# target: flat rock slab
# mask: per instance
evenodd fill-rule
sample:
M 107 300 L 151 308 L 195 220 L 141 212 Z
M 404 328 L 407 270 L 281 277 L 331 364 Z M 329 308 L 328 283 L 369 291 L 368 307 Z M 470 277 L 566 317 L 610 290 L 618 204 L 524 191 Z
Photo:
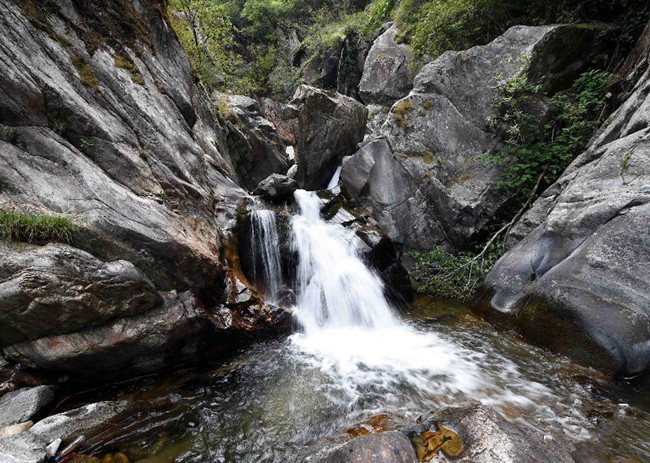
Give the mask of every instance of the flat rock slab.
M 32 388 L 24 388 L 9 393 L 0 398 L 0 428 L 11 425 L 28 421 L 54 398 L 54 388 L 51 386 L 40 386 Z
M 104 424 L 127 410 L 128 406 L 128 402 L 124 401 L 116 401 L 114 402 L 102 402 L 96 403 L 45 418 L 37 423 L 31 428 L 30 433 L 39 437 L 48 443 L 60 438 L 64 441 L 74 438 Z

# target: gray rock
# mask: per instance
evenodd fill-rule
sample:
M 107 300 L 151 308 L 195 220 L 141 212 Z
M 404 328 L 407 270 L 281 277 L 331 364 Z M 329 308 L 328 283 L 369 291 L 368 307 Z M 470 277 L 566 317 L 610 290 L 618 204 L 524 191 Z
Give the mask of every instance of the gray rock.
M 58 438 L 49 443 L 46 447 L 46 453 L 48 457 L 54 457 L 57 453 L 62 442 L 62 438 Z
M 0 243 L 0 327 L 0 344 L 7 344 L 50 335 L 71 332 L 90 326 L 99 325 L 119 316 L 129 316 L 151 310 L 163 301 L 151 281 L 129 261 L 118 261 L 105 263 L 88 253 L 67 245 L 51 244 L 44 246 L 13 245 Z
M 76 438 L 80 435 L 88 435 L 94 430 L 125 413 L 128 409 L 129 404 L 124 401 L 118 401 L 114 402 L 102 402 L 90 404 L 79 408 L 62 413 L 50 416 L 38 422 L 31 428 L 29 433 L 48 443 L 61 439 L 64 441 Z M 43 449 L 45 452 L 45 445 Z
M 255 190 L 253 194 L 262 196 L 267 199 L 279 201 L 289 199 L 298 187 L 296 180 L 288 176 L 277 174 L 272 174 L 260 183 Z
M 27 421 L 25 422 L 19 423 L 7 426 L 0 428 L 0 439 L 1 439 L 13 436 L 18 435 L 30 429 L 34 425 L 33 421 Z
M 508 421 L 492 409 L 485 406 L 477 406 L 469 408 L 449 410 L 441 416 L 437 416 L 434 421 L 457 433 L 463 441 L 464 451 L 458 458 L 450 459 L 439 452 L 432 461 L 436 462 L 491 463 L 545 463 L 549 462 L 568 463 L 575 463 L 572 455 L 573 447 L 570 442 L 564 442 L 560 445 L 544 441 L 540 431 L 526 425 L 516 424 Z M 426 428 L 436 431 L 435 423 L 418 428 L 417 433 Z
M 271 122 L 262 116 L 262 111 L 258 102 L 251 98 L 239 95 L 230 95 L 214 92 L 212 96 L 213 101 L 218 102 L 216 110 L 225 108 L 226 114 L 221 115 L 226 118 L 227 140 L 231 160 L 239 183 L 251 191 L 262 181 L 272 174 L 284 174 L 289 167 L 289 162 L 283 145 L 275 128 Z
M 406 44 L 399 44 L 395 41 L 400 29 L 393 25 L 375 40 L 366 58 L 362 76 L 359 86 L 359 93 L 365 103 L 391 103 L 407 95 L 412 88 L 417 69 L 411 67 L 412 54 Z
M 0 0 L 0 87 L 0 110 L 3 127 L 0 141 L 0 208 L 42 214 L 62 214 L 78 227 L 69 246 L 3 247 L 0 259 L 0 344 L 7 359 L 31 366 L 65 370 L 104 380 L 110 372 L 133 375 L 138 367 L 153 368 L 184 357 L 186 350 L 198 351 L 201 343 L 226 343 L 226 336 L 215 336 L 211 311 L 228 304 L 226 286 L 230 271 L 222 253 L 237 218 L 237 209 L 247 193 L 236 183 L 245 162 L 228 141 L 229 133 L 243 133 L 242 143 L 276 154 L 265 140 L 275 132 L 272 125 L 250 114 L 260 110 L 245 97 L 234 97 L 233 111 L 243 114 L 241 127 L 215 116 L 201 87 L 195 84 L 187 58 L 159 6 L 149 2 L 109 2 L 99 11 L 81 3 L 65 2 L 52 9 L 23 10 L 23 2 Z M 240 314 L 250 329 L 266 329 L 271 318 L 254 293 L 246 303 L 259 308 Z M 275 169 L 260 162 L 260 169 L 268 169 L 251 188 Z
M 576 159 L 559 180 L 544 193 L 516 229 L 519 236 L 534 228 L 499 260 L 486 279 L 493 309 L 488 315 L 512 321 L 528 338 L 585 362 L 618 374 L 633 375 L 647 371 L 650 360 L 650 275 L 650 170 L 650 71 L 648 69 L 626 103 L 613 115 L 586 152 Z
M 302 85 L 297 90 L 291 103 L 298 110 L 295 152 L 297 168 L 296 179 L 301 188 L 313 190 L 327 185 L 343 157 L 352 154 L 363 138 L 367 115 L 367 109 L 355 100 L 340 94 Z
M 531 80 L 552 91 L 567 84 L 588 64 L 592 52 L 600 52 L 599 35 L 603 28 L 582 25 L 574 26 L 513 27 L 490 44 L 459 52 L 447 52 L 423 68 L 415 78 L 413 90 L 407 97 L 394 104 L 383 126 L 366 145 L 345 164 L 342 174 L 342 182 L 352 196 L 369 209 L 391 239 L 414 249 L 430 249 L 433 245 L 461 248 L 482 229 L 506 199 L 506 194 L 497 187 L 497 167 L 485 163 L 479 155 L 499 148 L 499 138 L 488 129 L 488 119 L 494 115 L 492 104 L 498 93 L 498 86 L 512 77 L 527 73 Z
M 303 77 L 303 81 L 309 85 L 325 89 L 336 89 L 339 69 L 339 59 L 341 42 L 339 48 L 326 50 L 322 53 L 318 53 L 311 57 L 303 66 L 301 72 Z
M 317 460 L 320 463 L 417 463 L 418 461 L 413 447 L 410 441 L 404 434 L 397 432 L 383 432 L 385 433 L 369 435 L 357 438 L 332 451 L 327 455 Z
M 45 462 L 47 457 L 46 452 L 46 443 L 39 437 L 27 432 L 19 435 L 3 439 L 0 439 L 0 461 L 3 463 L 41 463 Z
M 39 386 L 32 388 L 25 388 L 10 392 L 0 398 L 0 427 L 24 422 L 29 420 L 33 417 L 44 407 L 49 404 L 54 397 L 54 390 L 52 386 Z

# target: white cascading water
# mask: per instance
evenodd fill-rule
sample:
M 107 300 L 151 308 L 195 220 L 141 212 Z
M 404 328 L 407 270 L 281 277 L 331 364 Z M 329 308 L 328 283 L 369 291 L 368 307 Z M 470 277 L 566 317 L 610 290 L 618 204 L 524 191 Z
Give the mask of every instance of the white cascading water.
M 363 386 L 384 387 L 388 390 L 397 385 L 407 383 L 419 389 L 431 388 L 431 376 L 445 376 L 444 386 L 451 393 L 472 391 L 481 384 L 479 371 L 472 360 L 479 360 L 476 353 L 465 352 L 433 333 L 422 333 L 403 323 L 384 296 L 382 280 L 365 265 L 360 256 L 353 233 L 340 225 L 327 223 L 320 216 L 322 202 L 314 192 L 299 190 L 294 195 L 302 213 L 293 219 L 293 246 L 299 257 L 297 276 L 297 300 L 295 315 L 303 331 L 293 336 L 292 341 L 301 352 L 309 354 L 320 369 L 329 373 L 356 397 Z
M 270 210 L 260 209 L 252 210 L 251 217 L 251 236 L 252 256 L 260 255 L 262 265 L 261 269 L 257 268 L 256 258 L 253 258 L 253 278 L 256 282 L 261 278 L 263 285 L 265 300 L 270 303 L 277 303 L 281 297 L 282 279 L 282 272 L 279 251 L 279 243 L 275 212 Z

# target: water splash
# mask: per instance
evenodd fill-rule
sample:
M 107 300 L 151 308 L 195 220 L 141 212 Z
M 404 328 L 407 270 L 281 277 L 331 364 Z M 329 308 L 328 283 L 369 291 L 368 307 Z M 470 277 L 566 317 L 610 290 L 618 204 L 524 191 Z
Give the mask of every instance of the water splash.
M 279 250 L 279 242 L 277 230 L 276 216 L 274 211 L 263 209 L 257 209 L 252 211 L 251 216 L 251 243 L 253 259 L 253 281 L 262 281 L 266 301 L 273 304 L 277 303 L 280 299 L 282 284 L 282 271 Z M 262 269 L 258 268 L 256 255 L 261 257 Z
M 367 386 L 381 387 L 388 393 L 402 383 L 407 383 L 418 389 L 430 388 L 434 377 L 445 380 L 436 381 L 451 392 L 471 393 L 482 384 L 481 375 L 475 363 L 481 355 L 464 350 L 433 333 L 423 333 L 405 324 L 386 300 L 382 280 L 363 262 L 353 233 L 340 225 L 327 223 L 320 216 L 322 202 L 315 193 L 299 190 L 294 195 L 302 213 L 293 219 L 293 248 L 298 253 L 297 303 L 295 314 L 303 331 L 291 337 L 293 344 L 317 364 L 321 370 L 330 372 L 353 397 L 359 397 Z

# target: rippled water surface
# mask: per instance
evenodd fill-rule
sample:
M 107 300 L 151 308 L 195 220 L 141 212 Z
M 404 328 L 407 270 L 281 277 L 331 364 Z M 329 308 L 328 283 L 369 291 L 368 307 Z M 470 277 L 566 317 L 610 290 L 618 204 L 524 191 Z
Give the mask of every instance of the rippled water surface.
M 143 381 L 125 388 L 118 396 L 133 401 L 142 411 L 88 443 L 87 452 L 99 455 L 120 449 L 135 461 L 146 458 L 147 463 L 180 462 L 281 462 L 302 461 L 305 450 L 324 439 L 344 437 L 346 429 L 377 414 L 390 414 L 392 426 L 408 425 L 427 412 L 480 402 L 494 406 L 506 417 L 534 427 L 542 438 L 551 435 L 558 446 L 566 439 L 600 439 L 600 431 L 616 425 L 616 438 L 606 438 L 607 453 L 602 461 L 650 461 L 650 420 L 644 412 L 643 393 L 609 383 L 596 372 L 528 345 L 515 336 L 496 332 L 492 327 L 469 314 L 465 307 L 422 299 L 410 309 L 404 331 L 388 329 L 378 337 L 356 329 L 329 333 L 321 339 L 296 334 L 282 340 L 260 343 L 241 352 L 224 365 L 209 371 L 178 372 L 164 379 Z

